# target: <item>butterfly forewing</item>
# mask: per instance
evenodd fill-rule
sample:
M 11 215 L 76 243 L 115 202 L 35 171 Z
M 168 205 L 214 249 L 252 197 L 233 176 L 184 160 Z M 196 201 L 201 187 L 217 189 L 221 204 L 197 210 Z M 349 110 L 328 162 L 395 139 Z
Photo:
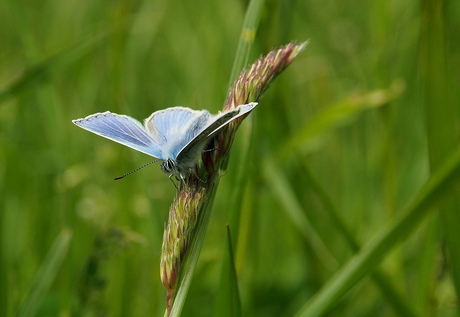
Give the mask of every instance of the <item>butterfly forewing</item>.
M 229 112 L 235 114 L 225 122 L 223 123 L 210 133 L 209 132 L 209 136 L 211 136 L 225 126 L 236 119 L 244 115 L 249 113 L 256 107 L 258 103 L 256 102 L 252 102 L 252 103 L 240 105 L 236 108 L 235 107 L 236 113 L 233 113 L 233 111 Z
M 85 118 L 73 120 L 73 123 L 82 128 L 99 135 L 139 151 L 157 158 L 160 158 L 161 152 L 159 145 L 151 138 L 140 122 L 130 117 L 109 112 L 104 112 L 91 115 Z
M 231 111 L 225 112 L 215 116 L 211 117 L 209 125 L 202 130 L 197 136 L 184 146 L 180 151 L 177 156 L 177 162 L 191 160 L 197 156 L 211 139 L 215 132 L 219 131 L 220 129 L 224 127 L 237 118 L 251 111 L 258 104 L 254 102 L 249 104 L 239 106 Z

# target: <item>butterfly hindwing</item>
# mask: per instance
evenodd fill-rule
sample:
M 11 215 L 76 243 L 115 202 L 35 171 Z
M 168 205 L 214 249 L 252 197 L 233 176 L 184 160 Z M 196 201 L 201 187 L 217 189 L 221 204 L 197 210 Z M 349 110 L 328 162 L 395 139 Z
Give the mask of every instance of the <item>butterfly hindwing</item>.
M 152 156 L 161 159 L 161 149 L 159 145 L 147 132 L 140 122 L 128 116 L 115 114 L 107 111 L 107 112 L 94 114 L 81 119 L 73 120 L 73 123 L 82 128 L 111 140 Z

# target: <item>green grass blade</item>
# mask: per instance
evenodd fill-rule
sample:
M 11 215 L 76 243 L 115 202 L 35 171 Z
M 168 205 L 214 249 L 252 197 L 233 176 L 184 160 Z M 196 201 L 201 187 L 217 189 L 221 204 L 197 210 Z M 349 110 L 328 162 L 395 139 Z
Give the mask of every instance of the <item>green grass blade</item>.
M 333 230 L 340 234 L 353 252 L 358 253 L 361 247 L 337 209 L 332 200 L 310 170 L 304 165 L 302 174 L 308 182 L 314 192 L 323 205 L 324 211 L 329 217 L 331 219 Z M 374 281 L 379 288 L 382 295 L 392 307 L 395 313 L 401 316 L 417 316 L 417 315 L 404 298 L 395 288 L 388 277 L 380 270 L 376 270 L 372 277 Z
M 242 316 L 242 311 L 238 285 L 237 273 L 236 272 L 233 247 L 231 234 L 229 225 L 227 228 L 227 254 L 224 259 L 222 270 L 220 288 L 219 294 L 217 295 L 215 307 L 215 316 L 230 317 L 237 317 Z
M 373 271 L 383 258 L 389 253 L 396 243 L 409 235 L 417 226 L 431 208 L 448 194 L 451 194 L 452 186 L 459 180 L 460 172 L 460 148 L 456 148 L 455 151 L 433 175 L 418 193 L 415 198 L 401 214 L 390 223 L 383 228 L 369 243 L 338 272 L 337 272 L 318 294 L 313 297 L 298 313 L 297 316 L 321 316 L 334 306 L 336 302 L 360 280 L 365 276 Z
M 251 0 L 247 9 L 244 21 L 236 54 L 230 78 L 229 85 L 229 90 L 237 78 L 242 69 L 246 67 L 248 63 L 248 59 L 250 50 L 254 42 L 258 26 L 260 19 L 261 12 L 264 4 L 264 0 Z
M 116 32 L 120 30 L 120 27 L 115 27 L 113 30 L 105 31 L 73 44 L 40 61 L 35 63 L 24 69 L 19 76 L 6 85 L 6 87 L 0 90 L 0 103 L 6 99 L 19 94 L 33 85 L 41 84 L 45 83 L 47 78 L 53 71 L 57 71 L 81 59 L 94 50 L 112 35 Z
M 311 249 L 315 251 L 317 258 L 331 271 L 337 267 L 337 262 L 335 258 L 323 241 L 320 234 L 316 230 L 310 223 L 307 216 L 290 185 L 280 172 L 279 167 L 283 164 L 276 164 L 267 159 L 263 169 L 267 180 L 267 184 L 271 185 L 273 194 L 284 207 L 283 209 L 292 220 L 304 237 L 307 242 L 311 244 Z M 343 237 L 353 251 L 358 252 L 360 247 L 343 220 L 339 215 L 331 200 L 313 177 L 308 170 L 304 174 L 313 188 L 318 197 L 323 203 L 326 212 L 331 219 L 334 227 Z M 400 316 L 417 316 L 392 285 L 382 272 L 377 271 L 372 275 L 382 294 Z
M 24 301 L 19 310 L 18 316 L 22 317 L 35 316 L 39 308 L 58 272 L 68 251 L 72 234 L 69 229 L 63 229 L 53 244 L 49 252 L 36 275 L 35 280 L 32 284 L 28 293 Z
M 400 81 L 394 81 L 391 86 L 385 89 L 379 89 L 352 95 L 332 106 L 327 108 L 316 115 L 308 124 L 304 125 L 302 129 L 294 133 L 291 139 L 286 142 L 278 152 L 281 160 L 286 159 L 288 155 L 297 154 L 300 149 L 305 152 L 312 148 L 311 145 L 315 144 L 319 138 L 337 128 L 349 123 L 361 113 L 366 110 L 386 105 L 391 101 L 399 97 L 405 89 L 404 84 Z
M 315 228 L 306 216 L 306 212 L 296 198 L 292 187 L 283 175 L 279 168 L 280 164 L 275 164 L 268 156 L 265 160 L 263 165 L 264 177 L 267 179 L 266 183 L 271 186 L 271 191 L 280 203 L 284 206 L 283 211 L 285 211 L 292 220 L 293 224 L 295 225 L 305 238 L 305 241 L 310 244 L 317 257 L 330 272 L 337 268 L 338 264 L 335 258 L 325 244 Z
M 458 115 L 458 108 L 450 97 L 449 87 L 453 85 L 448 81 L 451 76 L 448 72 L 448 61 L 446 61 L 445 26 L 442 1 L 425 1 L 422 14 L 421 48 L 421 56 L 419 64 L 421 71 L 420 84 L 424 93 L 424 101 L 426 105 L 426 122 L 430 163 L 431 170 L 435 170 L 445 157 L 458 142 L 458 125 L 457 121 Z M 449 267 L 456 291 L 457 298 L 460 294 L 460 237 L 458 233 L 458 224 L 460 224 L 460 216 L 458 209 L 460 191 L 456 187 L 456 194 L 451 196 L 440 208 L 439 214 L 443 233 L 446 243 L 448 255 L 446 261 L 451 263 Z M 460 308 L 457 304 L 459 314 Z

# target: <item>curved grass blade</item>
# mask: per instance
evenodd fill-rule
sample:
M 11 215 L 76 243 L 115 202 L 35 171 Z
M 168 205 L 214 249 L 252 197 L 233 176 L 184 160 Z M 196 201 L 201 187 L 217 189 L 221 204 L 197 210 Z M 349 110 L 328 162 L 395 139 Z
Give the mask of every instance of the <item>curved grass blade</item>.
M 283 209 L 288 215 L 301 234 L 305 237 L 305 241 L 310 244 L 312 249 L 319 260 L 325 266 L 327 270 L 332 271 L 336 269 L 338 265 L 336 260 L 327 247 L 321 237 L 305 215 L 305 212 L 296 198 L 293 190 L 289 183 L 283 175 L 278 165 L 271 160 L 269 155 L 265 160 L 263 166 L 264 175 L 267 180 L 267 184 L 271 187 L 271 192 L 284 207 Z
M 316 195 L 323 205 L 324 211 L 329 217 L 336 232 L 341 235 L 352 251 L 356 253 L 361 249 L 361 247 L 349 228 L 331 199 L 310 170 L 304 163 L 302 176 L 305 177 L 312 190 Z M 371 275 L 377 287 L 379 288 L 382 295 L 391 306 L 397 315 L 407 317 L 414 317 L 418 315 L 408 304 L 409 301 L 404 298 L 393 285 L 390 278 L 388 278 L 384 272 L 380 270 L 377 270 Z
M 36 314 L 52 283 L 54 281 L 68 251 L 72 234 L 70 229 L 63 229 L 53 244 L 36 275 L 35 280 L 32 284 L 30 289 L 24 301 L 19 310 L 18 315 L 20 317 L 36 316 Z
M 412 233 L 419 223 L 428 213 L 431 208 L 442 201 L 447 194 L 450 194 L 455 185 L 460 179 L 460 147 L 457 147 L 454 152 L 441 166 L 421 189 L 409 205 L 393 221 L 388 224 L 355 256 L 341 269 L 337 272 L 323 288 L 300 310 L 296 316 L 322 316 L 333 307 L 340 298 L 365 276 L 374 271 L 376 267 L 398 242 Z
M 31 65 L 22 71 L 24 72 L 14 79 L 4 88 L 0 90 L 0 103 L 5 99 L 16 95 L 36 84 L 41 84 L 45 81 L 40 80 L 46 78 L 54 71 L 71 64 L 84 57 L 95 49 L 116 32 L 120 31 L 126 25 L 122 25 L 111 30 L 105 31 L 71 45 L 42 60 Z
M 379 107 L 386 105 L 393 100 L 399 97 L 405 89 L 405 84 L 400 81 L 395 81 L 387 88 L 368 91 L 363 93 L 355 94 L 320 112 L 307 124 L 301 129 L 293 134 L 292 138 L 286 142 L 281 149 L 278 150 L 280 160 L 282 161 L 288 158 L 289 155 L 297 154 L 299 150 L 305 152 L 313 148 L 311 145 L 316 144 L 317 139 L 323 136 L 330 131 L 348 123 L 360 113 L 367 109 Z

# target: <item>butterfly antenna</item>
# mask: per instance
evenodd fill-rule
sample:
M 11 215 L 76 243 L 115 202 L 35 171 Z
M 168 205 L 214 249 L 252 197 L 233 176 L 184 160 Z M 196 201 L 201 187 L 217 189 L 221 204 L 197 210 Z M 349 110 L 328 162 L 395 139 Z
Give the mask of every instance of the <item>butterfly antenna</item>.
M 147 166 L 157 162 L 161 160 L 155 160 L 153 161 L 152 161 L 141 166 L 141 167 L 134 169 L 136 170 L 131 171 L 128 173 L 118 177 L 114 178 L 114 180 L 119 180 L 138 171 L 143 168 Z

